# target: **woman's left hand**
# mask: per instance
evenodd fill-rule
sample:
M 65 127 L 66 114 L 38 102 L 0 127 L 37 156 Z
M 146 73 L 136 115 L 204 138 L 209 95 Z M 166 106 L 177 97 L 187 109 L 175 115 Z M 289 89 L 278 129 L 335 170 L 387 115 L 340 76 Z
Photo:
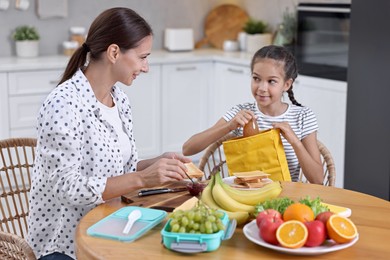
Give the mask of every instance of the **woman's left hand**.
M 300 142 L 299 138 L 297 137 L 295 133 L 291 128 L 290 124 L 287 122 L 276 122 L 278 123 L 273 123 L 273 127 L 276 128 L 280 129 L 283 136 L 292 146 L 297 143 Z

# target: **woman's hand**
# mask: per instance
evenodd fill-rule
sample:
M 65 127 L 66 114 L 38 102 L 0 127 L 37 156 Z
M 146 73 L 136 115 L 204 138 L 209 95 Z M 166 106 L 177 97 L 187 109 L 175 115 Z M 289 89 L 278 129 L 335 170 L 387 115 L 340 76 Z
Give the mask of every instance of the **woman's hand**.
M 153 187 L 161 185 L 170 182 L 178 181 L 182 180 L 187 177 L 185 173 L 187 169 L 184 164 L 192 161 L 188 158 L 183 156 L 172 152 L 167 152 L 158 157 L 160 158 L 148 167 L 143 170 L 140 176 L 143 180 L 144 187 Z
M 281 133 L 286 140 L 293 146 L 301 141 L 298 138 L 295 133 L 291 128 L 290 124 L 287 122 L 276 122 L 278 123 L 273 123 L 273 127 L 281 130 Z
M 255 114 L 252 111 L 243 109 L 238 112 L 233 119 L 229 121 L 229 130 L 231 131 L 236 129 L 239 127 L 244 127 L 252 118 L 256 118 Z

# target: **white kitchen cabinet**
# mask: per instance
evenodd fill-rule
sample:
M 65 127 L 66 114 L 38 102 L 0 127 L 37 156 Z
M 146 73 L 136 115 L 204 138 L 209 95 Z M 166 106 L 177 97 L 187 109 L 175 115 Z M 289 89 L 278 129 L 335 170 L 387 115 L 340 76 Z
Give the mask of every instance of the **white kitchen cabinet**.
M 300 75 L 294 84 L 293 91 L 296 100 L 303 105 L 311 108 L 316 115 L 319 127 L 318 138 L 330 151 L 335 161 L 336 173 L 336 186 L 342 188 L 344 184 L 344 159 L 345 141 L 346 119 L 347 89 L 347 83 L 333 80 L 323 79 Z
M 162 65 L 162 119 L 162 145 L 163 151 L 172 151 L 181 152 L 183 143 L 191 136 L 196 133 L 205 130 L 207 126 L 209 111 L 209 91 L 210 86 L 209 81 L 212 68 L 212 62 L 190 62 L 188 63 L 166 64 Z
M 161 74 L 161 65 L 151 65 L 148 73 L 139 75 L 133 82 L 131 86 L 126 86 L 119 83 L 118 84 L 129 97 L 132 110 L 133 121 L 134 121 L 133 127 L 136 143 L 140 158 L 148 158 L 156 156 L 161 153 L 161 92 L 160 88 Z
M 219 62 L 214 64 L 213 83 L 210 89 L 210 94 L 212 98 L 210 102 L 212 112 L 209 123 L 210 127 L 219 119 L 233 106 L 242 103 L 255 101 L 251 92 L 251 73 L 249 65 L 245 66 L 231 64 Z
M 44 100 L 49 93 L 59 82 L 63 70 L 35 70 L 31 71 L 25 71 L 11 72 L 7 73 L 6 91 L 1 93 L 6 94 L 7 103 L 0 105 L 2 106 L 2 110 L 7 111 L 7 114 L 1 114 L 2 118 L 6 118 L 7 122 L 1 126 L 1 130 L 2 138 L 15 137 L 36 137 L 36 119 L 40 108 Z
M 8 88 L 7 77 L 7 73 L 0 73 L 0 94 L 1 92 L 0 99 L 0 139 L 3 139 L 8 137 L 9 133 L 9 122 L 8 117 L 9 119 L 8 96 Z

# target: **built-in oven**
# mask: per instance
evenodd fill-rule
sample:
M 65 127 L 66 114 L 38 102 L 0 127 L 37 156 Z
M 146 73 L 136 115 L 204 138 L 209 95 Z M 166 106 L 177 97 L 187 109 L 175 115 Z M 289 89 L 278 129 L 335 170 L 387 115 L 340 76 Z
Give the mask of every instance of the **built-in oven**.
M 350 27 L 350 4 L 322 3 L 299 3 L 297 9 L 297 18 L 298 22 L 297 29 L 297 37 L 295 47 L 295 53 L 299 67 L 299 74 L 323 78 L 345 81 L 347 80 L 348 56 L 349 37 Z

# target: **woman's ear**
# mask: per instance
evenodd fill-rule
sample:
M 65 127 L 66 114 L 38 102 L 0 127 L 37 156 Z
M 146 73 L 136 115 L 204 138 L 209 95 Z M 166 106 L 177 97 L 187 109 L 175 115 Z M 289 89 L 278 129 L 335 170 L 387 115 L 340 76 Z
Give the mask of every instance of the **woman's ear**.
M 109 61 L 113 63 L 115 63 L 118 58 L 120 54 L 120 49 L 118 45 L 116 44 L 112 44 L 108 46 L 107 51 L 107 56 Z

